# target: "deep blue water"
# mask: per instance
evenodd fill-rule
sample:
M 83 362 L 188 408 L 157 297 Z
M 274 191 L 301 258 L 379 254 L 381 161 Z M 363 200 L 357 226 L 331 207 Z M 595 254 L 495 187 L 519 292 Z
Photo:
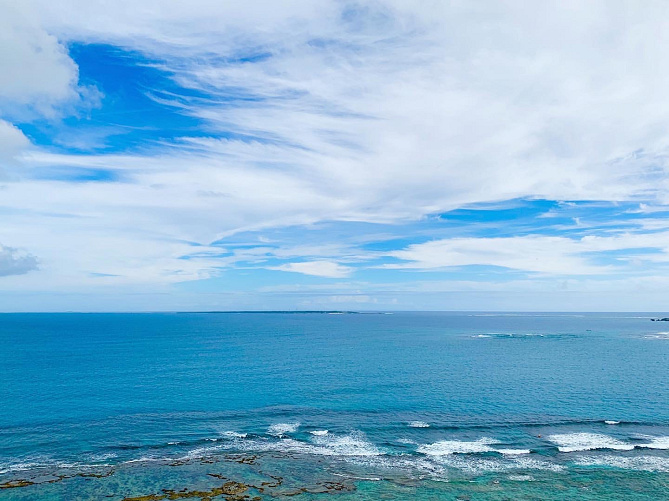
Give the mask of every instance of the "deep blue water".
M 341 482 L 340 499 L 456 499 L 459 495 L 477 499 L 669 499 L 669 323 L 648 321 L 658 314 L 505 314 L 437 313 L 353 314 L 253 313 L 172 314 L 0 314 L 0 488 L 0 499 L 119 499 L 162 493 L 162 489 L 208 489 L 222 482 L 214 474 L 249 483 L 283 476 L 282 485 L 248 493 L 264 499 L 298 490 L 304 499 L 317 499 L 326 482 Z M 239 464 L 240 454 L 251 459 L 254 464 Z M 33 484 L 13 488 L 19 479 Z

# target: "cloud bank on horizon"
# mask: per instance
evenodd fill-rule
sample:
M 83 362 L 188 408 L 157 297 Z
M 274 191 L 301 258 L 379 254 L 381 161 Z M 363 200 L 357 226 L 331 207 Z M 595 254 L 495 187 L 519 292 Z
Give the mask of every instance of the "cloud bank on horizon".
M 661 1 L 450 2 L 290 0 L 283 2 L 252 0 L 244 4 L 207 0 L 180 2 L 118 0 L 112 9 L 103 1 L 0 1 L 0 306 L 0 310 L 357 309 L 661 310 L 669 292 L 669 51 L 669 4 Z

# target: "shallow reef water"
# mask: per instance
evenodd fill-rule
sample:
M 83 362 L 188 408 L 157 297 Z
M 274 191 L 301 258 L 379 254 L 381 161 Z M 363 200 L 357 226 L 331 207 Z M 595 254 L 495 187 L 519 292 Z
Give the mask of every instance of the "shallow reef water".
M 0 500 L 110 500 L 114 501 L 315 499 L 362 500 L 392 499 L 447 500 L 669 499 L 669 342 L 658 323 L 648 321 L 659 314 L 522 314 L 430 313 L 361 314 L 293 313 L 225 313 L 217 314 L 0 314 L 0 487 Z

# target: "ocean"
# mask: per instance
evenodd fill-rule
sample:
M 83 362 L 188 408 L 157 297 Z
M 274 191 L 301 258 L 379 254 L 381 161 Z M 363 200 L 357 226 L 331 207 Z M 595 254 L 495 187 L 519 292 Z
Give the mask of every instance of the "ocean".
M 669 322 L 650 322 L 659 314 L 451 313 L 286 313 L 15 314 L 0 314 L 0 500 L 259 500 L 280 498 L 350 500 L 410 499 L 415 500 L 669 500 Z

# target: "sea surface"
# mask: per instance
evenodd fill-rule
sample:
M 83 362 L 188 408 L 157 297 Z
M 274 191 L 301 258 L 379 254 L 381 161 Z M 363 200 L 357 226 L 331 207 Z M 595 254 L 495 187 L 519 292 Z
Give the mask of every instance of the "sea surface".
M 669 322 L 650 322 L 661 314 L 331 313 L 159 313 L 155 314 L 0 314 L 0 500 L 258 500 L 287 498 L 301 500 L 646 500 L 669 499 Z

